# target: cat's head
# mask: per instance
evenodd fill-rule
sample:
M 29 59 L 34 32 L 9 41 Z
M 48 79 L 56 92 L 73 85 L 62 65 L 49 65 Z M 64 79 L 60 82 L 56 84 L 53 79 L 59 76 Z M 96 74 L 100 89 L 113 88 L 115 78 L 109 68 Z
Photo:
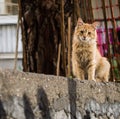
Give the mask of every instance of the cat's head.
M 97 22 L 91 23 L 93 24 L 84 23 L 80 17 L 77 22 L 77 26 L 76 26 L 74 35 L 76 36 L 79 41 L 87 43 L 91 43 L 96 42 L 97 39 L 96 36 L 97 38 L 96 29 L 98 25 L 99 27 L 99 23 Z

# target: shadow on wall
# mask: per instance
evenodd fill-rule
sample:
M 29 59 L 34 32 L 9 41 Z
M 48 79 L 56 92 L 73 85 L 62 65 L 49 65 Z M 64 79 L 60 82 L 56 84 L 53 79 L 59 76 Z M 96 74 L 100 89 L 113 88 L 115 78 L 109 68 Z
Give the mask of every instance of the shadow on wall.
M 47 97 L 47 95 L 45 91 L 41 86 L 40 88 L 38 88 L 36 97 L 37 101 L 37 105 L 33 110 L 32 103 L 31 103 L 29 98 L 26 93 L 25 95 L 24 93 L 23 97 L 24 111 L 24 113 L 25 119 L 35 119 L 36 117 L 36 112 L 38 117 L 39 115 L 41 119 L 52 119 L 51 114 L 50 116 L 50 112 L 49 105 L 50 105 L 49 101 Z M 77 118 L 76 111 L 77 113 L 76 100 L 77 97 L 76 94 L 77 96 L 76 91 L 76 81 L 73 79 L 68 79 L 68 88 L 70 107 L 70 119 L 75 119 Z M 6 109 L 5 111 L 4 106 L 1 100 L 0 101 L 0 119 L 7 119 L 7 118 Z M 86 115 L 84 115 L 83 119 L 90 119 L 90 113 L 88 112 L 86 112 Z
M 31 105 L 29 99 L 26 94 L 23 95 L 24 107 L 24 112 L 26 119 L 34 119 L 34 114 L 32 110 Z
M 76 97 L 77 99 L 76 92 L 76 81 L 73 79 L 68 79 L 68 87 L 69 97 L 70 105 L 70 109 L 71 119 L 76 119 L 77 118 L 76 114 L 77 110 L 76 105 Z M 90 112 L 88 111 L 84 112 L 86 113 L 83 117 L 83 119 L 91 119 L 90 116 Z
M 47 97 L 46 93 L 42 87 L 40 87 L 37 91 L 37 101 L 38 105 L 37 103 L 39 109 L 41 112 L 42 117 L 40 118 L 45 119 L 52 119 L 51 115 L 50 117 L 49 101 Z M 70 113 L 71 115 L 70 114 L 71 119 L 76 119 L 76 81 L 75 81 L 72 79 L 68 79 L 68 90 L 69 94 L 70 108 Z M 26 118 L 27 119 L 34 119 L 35 117 L 32 111 L 31 105 L 29 99 L 25 94 L 24 96 L 24 101 L 25 109 L 24 107 L 25 112 L 24 110 Z M 85 119 L 87 119 L 86 117 Z
M 43 88 L 42 87 L 38 89 L 37 96 L 37 101 L 39 106 L 39 110 L 43 111 L 42 112 L 42 118 L 45 119 L 52 119 L 50 115 L 49 106 L 49 102 L 46 94 Z
M 85 114 L 84 119 L 91 119 L 90 116 L 90 112 L 88 111 L 86 111 L 86 116 Z
M 41 89 L 38 89 L 37 94 L 37 98 L 38 108 L 41 113 L 42 117 L 42 119 L 53 119 L 50 117 L 49 106 L 49 102 L 47 98 L 47 96 L 43 88 L 39 88 Z M 30 101 L 26 94 L 25 93 L 23 97 L 24 105 L 24 110 L 25 118 L 28 119 L 35 119 L 35 116 L 32 109 Z M 0 119 L 4 119 L 2 118 L 0 118 Z
M 7 119 L 7 116 L 5 111 L 1 100 L 0 101 L 0 119 Z
M 76 82 L 72 79 L 68 79 L 68 87 L 69 97 L 70 105 L 70 109 L 71 119 L 76 119 Z
M 17 113 L 15 112 L 16 110 L 13 109 L 15 105 L 17 110 L 17 111 L 20 111 L 20 114 L 23 114 L 24 115 L 25 119 L 35 119 L 36 118 L 36 113 L 37 113 L 37 117 L 40 117 L 40 119 L 52 119 L 50 112 L 51 110 L 49 109 L 49 106 L 50 106 L 49 100 L 49 101 L 46 93 L 45 90 L 41 87 L 37 89 L 37 95 L 36 95 L 36 99 L 37 99 L 37 106 L 36 107 L 32 107 L 32 103 L 30 101 L 29 97 L 27 96 L 27 94 L 25 94 L 23 95 L 23 100 L 21 100 L 21 104 L 23 104 L 22 107 L 21 107 L 21 105 L 19 105 L 19 100 L 17 100 L 17 103 L 13 101 L 16 101 L 16 100 L 13 99 L 13 100 L 10 102 L 10 105 L 8 105 L 9 103 L 6 103 L 7 106 L 6 107 L 4 107 L 5 105 L 4 105 L 4 101 L 3 102 L 0 100 L 0 119 L 7 119 L 7 113 L 8 113 L 8 109 L 13 109 L 12 111 L 9 112 L 12 114 L 12 113 L 16 113 L 15 116 L 17 115 L 18 116 L 17 114 L 19 114 L 19 112 L 17 112 Z M 70 113 L 66 114 L 67 117 L 69 116 L 70 119 L 77 119 L 78 115 L 77 115 L 79 113 L 77 109 L 77 106 L 76 106 L 77 94 L 76 93 L 77 91 L 76 91 L 77 89 L 76 89 L 76 86 L 77 84 L 76 84 L 76 81 L 74 79 L 69 79 L 67 80 L 68 82 L 67 83 L 68 83 L 68 95 L 69 95 Z M 83 115 L 83 119 L 91 119 L 90 111 L 91 112 L 90 110 L 86 110 L 85 114 L 82 114 L 80 116 L 81 119 Z M 92 104 L 96 104 L 96 102 L 88 104 L 88 109 L 89 109 L 89 105 L 91 106 Z M 13 105 L 13 107 L 12 108 L 9 108 L 9 106 Z M 15 99 L 19 99 L 19 98 L 15 98 Z M 115 105 L 115 108 L 117 104 Z M 19 107 L 21 107 L 20 110 Z M 21 111 L 21 108 L 22 108 L 22 111 Z M 23 114 L 23 111 L 24 111 L 24 114 Z M 106 109 L 106 107 L 104 107 Z M 23 108 L 23 107 L 25 107 Z M 33 108 L 35 108 L 33 109 Z M 105 104 L 106 105 L 106 104 Z M 103 106 L 102 106 L 103 107 Z M 91 109 L 91 108 L 90 108 Z M 97 110 L 97 109 L 96 109 Z M 13 116 L 14 116 L 14 115 Z M 16 118 L 16 117 L 15 118 Z

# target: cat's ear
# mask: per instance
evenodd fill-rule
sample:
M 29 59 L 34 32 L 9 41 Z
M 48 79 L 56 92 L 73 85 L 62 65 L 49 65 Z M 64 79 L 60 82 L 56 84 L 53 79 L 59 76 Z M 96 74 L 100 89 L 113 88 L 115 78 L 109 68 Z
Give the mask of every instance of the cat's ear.
M 80 17 L 79 19 L 78 17 L 77 26 L 79 26 L 83 25 L 84 22 L 83 21 Z
M 95 29 L 100 26 L 100 23 L 98 22 L 94 22 L 92 25 Z

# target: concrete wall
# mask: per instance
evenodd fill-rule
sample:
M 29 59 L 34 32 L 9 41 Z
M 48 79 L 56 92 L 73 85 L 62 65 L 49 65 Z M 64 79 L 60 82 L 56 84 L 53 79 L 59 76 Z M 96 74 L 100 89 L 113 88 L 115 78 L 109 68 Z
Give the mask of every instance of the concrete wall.
M 27 73 L 20 72 L 16 71 L 4 70 L 0 70 L 0 118 L 3 119 L 120 119 L 120 84 L 118 83 L 96 83 L 93 81 L 89 81 L 85 80 L 81 81 L 76 79 L 70 79 L 63 77 L 53 76 L 41 74 Z

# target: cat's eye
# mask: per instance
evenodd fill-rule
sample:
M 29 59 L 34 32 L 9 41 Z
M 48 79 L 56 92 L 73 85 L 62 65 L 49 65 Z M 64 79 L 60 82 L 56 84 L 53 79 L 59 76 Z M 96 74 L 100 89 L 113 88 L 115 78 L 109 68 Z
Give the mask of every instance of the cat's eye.
M 90 33 L 92 32 L 88 32 L 88 35 L 92 34 Z
M 80 32 L 82 35 L 84 31 L 82 30 Z

